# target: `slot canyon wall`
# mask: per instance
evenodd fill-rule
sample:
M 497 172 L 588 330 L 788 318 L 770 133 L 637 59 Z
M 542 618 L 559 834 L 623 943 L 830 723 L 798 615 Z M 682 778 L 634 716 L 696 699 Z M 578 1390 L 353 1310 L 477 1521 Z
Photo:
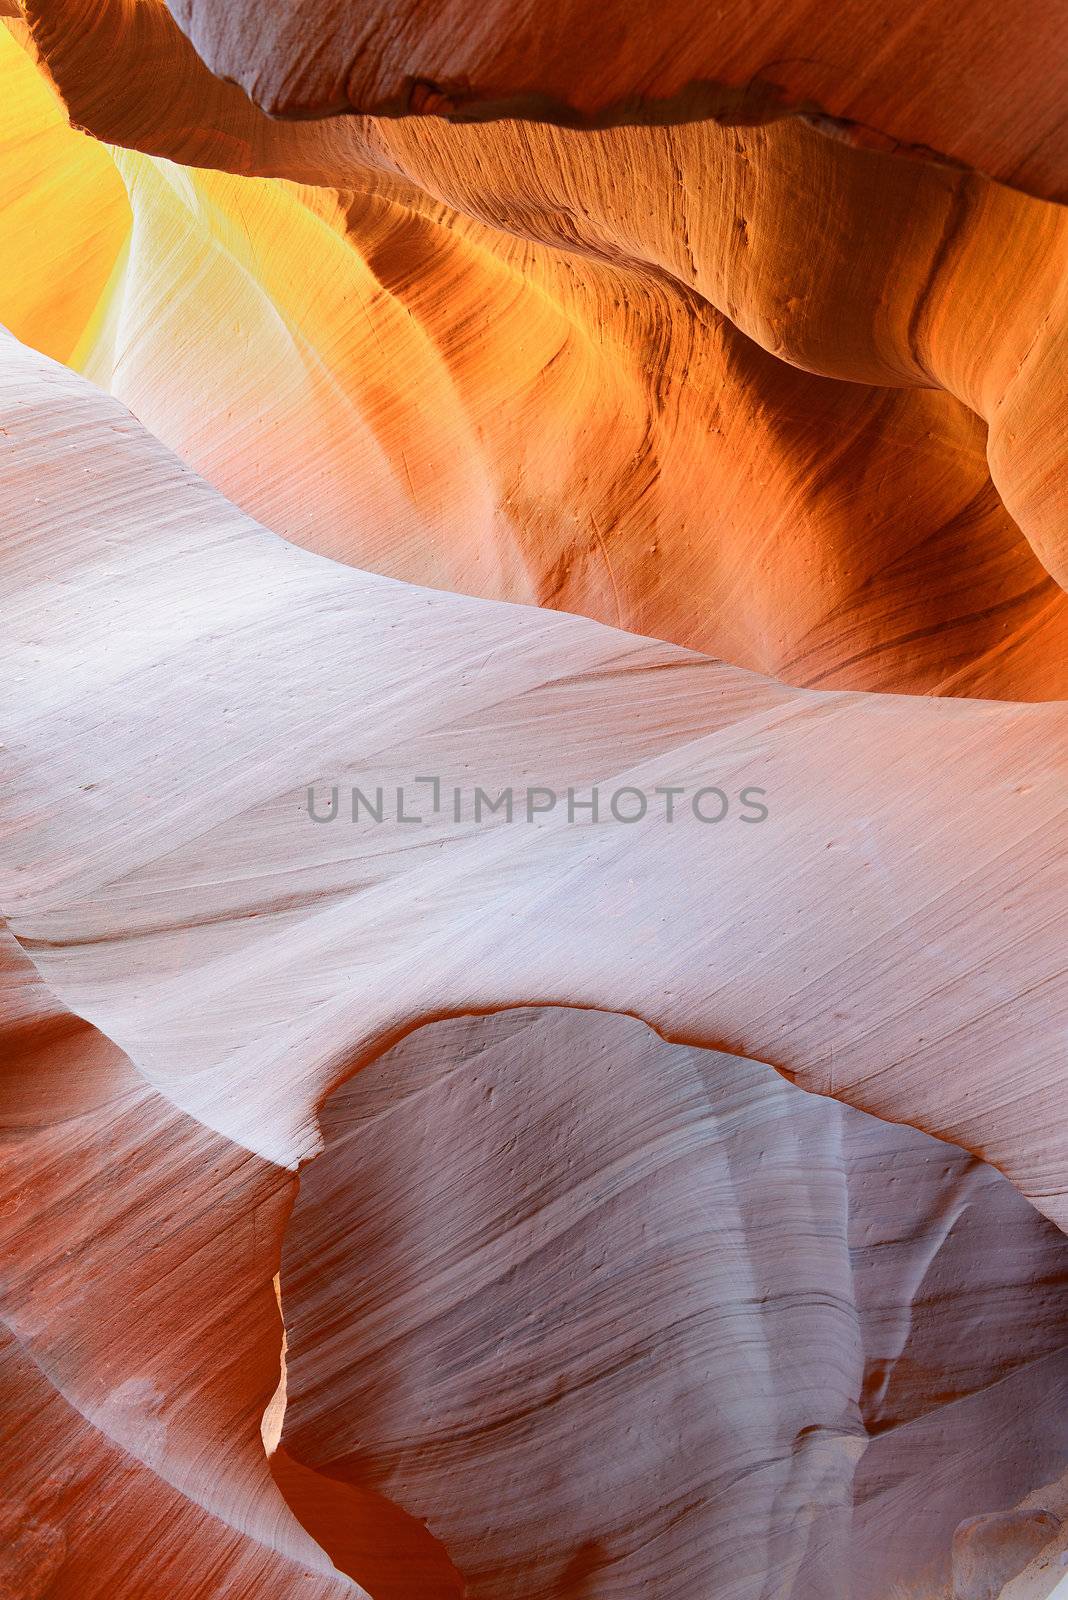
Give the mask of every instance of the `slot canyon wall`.
M 1068 1593 L 1068 535 L 1068 136 L 1064 9 L 1048 3 L 750 8 L 384 0 L 0 0 L 0 1042 L 0 1600 L 1045 1600 Z

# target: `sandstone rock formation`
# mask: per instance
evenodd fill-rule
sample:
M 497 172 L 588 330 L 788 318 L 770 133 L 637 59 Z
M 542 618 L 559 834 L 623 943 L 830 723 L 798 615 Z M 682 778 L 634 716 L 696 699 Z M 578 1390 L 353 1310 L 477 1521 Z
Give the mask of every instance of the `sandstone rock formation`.
M 979 0 L 965 17 L 753 12 L 741 27 L 675 7 L 656 33 L 621 7 L 499 19 L 463 8 L 165 5 L 159 0 L 28 0 L 0 31 L 0 425 L 2 630 L 0 1316 L 4 1319 L 0 1597 L 150 1596 L 757 1600 L 1046 1599 L 1068 1548 L 1066 1389 L 1068 572 L 1063 434 L 1068 239 L 1050 15 L 1019 11 L 1013 49 L 994 48 Z
M 23 313 L 12 330 L 114 390 L 184 457 L 275 530 L 333 556 L 416 581 L 579 611 L 807 684 L 1034 699 L 1065 694 L 1064 481 L 1059 450 L 1068 247 L 1062 212 L 965 173 L 857 150 L 793 119 L 749 129 L 706 123 L 584 132 L 515 123 L 492 127 L 347 119 L 282 127 L 201 88 L 205 74 L 176 64 L 163 108 L 146 128 L 143 96 L 129 106 L 141 41 L 107 31 L 108 7 L 93 32 L 35 35 L 78 117 L 99 133 L 197 164 L 281 174 L 302 184 L 242 184 L 213 172 L 186 173 L 70 138 L 64 157 L 95 190 L 92 270 L 68 253 L 66 275 L 16 226 L 11 234 Z M 10 42 L 25 109 L 56 141 L 61 112 Z M 8 171 L 22 192 L 26 147 L 13 140 Z M 222 403 L 204 407 L 203 372 L 212 369 Z M 641 175 L 621 190 L 612 173 Z
M 298 116 L 340 110 L 485 115 L 517 110 L 545 121 L 562 117 L 681 120 L 717 114 L 746 121 L 789 106 L 846 119 L 859 133 L 942 152 L 1013 182 L 1063 195 L 1068 151 L 1061 108 L 1068 81 L 1061 59 L 1057 15 L 1032 0 L 1017 0 L 1009 7 L 973 0 L 952 17 L 930 2 L 906 13 L 850 1 L 832 13 L 808 0 L 789 8 L 762 2 L 738 12 L 679 2 L 656 16 L 626 0 L 595 8 L 574 0 L 479 14 L 461 2 L 438 8 L 416 0 L 351 9 L 335 0 L 295 0 L 267 18 L 248 0 L 169 0 L 170 9 L 216 74 L 239 83 L 268 111 Z

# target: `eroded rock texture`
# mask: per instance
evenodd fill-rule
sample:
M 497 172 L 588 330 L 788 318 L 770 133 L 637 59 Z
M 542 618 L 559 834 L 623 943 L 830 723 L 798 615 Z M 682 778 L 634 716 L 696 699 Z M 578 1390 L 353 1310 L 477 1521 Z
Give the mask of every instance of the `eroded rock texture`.
M 783 105 L 832 113 L 874 136 L 947 153 L 998 176 L 1061 193 L 1067 145 L 1060 108 L 1068 84 L 1059 60 L 1056 14 L 1031 0 L 996 7 L 987 0 L 972 0 L 951 19 L 930 3 L 905 14 L 851 0 L 831 14 L 810 0 L 789 8 L 761 2 L 739 13 L 682 2 L 655 15 L 626 0 L 595 8 L 570 0 L 478 14 L 465 4 L 377 3 L 354 10 L 335 0 L 292 0 L 266 19 L 249 0 L 170 0 L 170 9 L 215 72 L 240 83 L 269 111 L 293 115 L 343 110 L 482 115 L 517 107 L 532 116 L 688 119 L 716 113 L 737 120 L 758 118 Z
M 286 1449 L 345 1483 L 370 1484 L 429 1517 L 478 1595 L 710 1594 L 885 1595 L 891 1529 L 909 1525 L 909 1546 L 897 1548 L 899 1580 L 931 1578 L 967 1500 L 1012 1504 L 1038 1474 L 1058 1471 L 1068 1368 L 1063 1347 L 1063 1242 L 987 1166 L 925 1136 L 804 1095 L 753 1062 L 664 1045 L 633 1020 L 545 1010 L 442 1023 L 420 1031 L 336 1092 L 322 1115 L 326 1152 L 306 1170 L 282 1255 L 282 1282 L 289 1334 Z M 1022 1410 L 1036 1418 L 1033 1432 L 1016 1427 Z
M 500 15 L 461 8 L 28 0 L 0 28 L 0 588 L 3 594 L 0 1013 L 1 1600 L 371 1595 L 377 1600 L 1047 1600 L 1068 1552 L 1066 1389 L 1068 617 L 1063 433 L 1068 245 L 1056 19 L 1048 10 L 822 14 L 810 7 L 632 16 L 621 6 Z

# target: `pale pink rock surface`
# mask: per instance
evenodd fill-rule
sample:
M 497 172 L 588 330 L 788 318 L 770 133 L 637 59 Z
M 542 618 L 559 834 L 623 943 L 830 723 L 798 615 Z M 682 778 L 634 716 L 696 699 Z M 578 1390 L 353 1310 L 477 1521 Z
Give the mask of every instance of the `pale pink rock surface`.
M 880 1129 L 782 1085 L 744 1056 L 762 1057 L 804 1086 L 940 1134 L 995 1161 L 1048 1216 L 1063 1219 L 1065 1132 L 1050 1090 L 1066 1015 L 1057 909 L 1064 906 L 1065 707 L 806 692 L 581 619 L 417 589 L 341 567 L 265 533 L 174 459 L 112 400 L 11 340 L 4 342 L 8 589 L 4 913 L 48 993 L 23 980 L 30 1015 L 80 1015 L 92 1066 L 70 1063 L 82 1110 L 70 1125 L 22 1128 L 15 1160 L 50 1175 L 31 1212 L 8 1212 L 12 1354 L 32 1408 L 45 1371 L 63 1376 L 53 1438 L 101 1437 L 169 1485 L 190 1595 L 205 1581 L 195 1538 L 201 1510 L 233 1527 L 231 1592 L 259 1592 L 296 1560 L 315 1595 L 350 1585 L 291 1517 L 268 1473 L 258 1423 L 279 1378 L 275 1274 L 294 1165 L 322 1148 L 318 1110 L 357 1066 L 357 1104 L 399 1072 L 391 1116 L 424 1170 L 388 1204 L 387 1169 L 379 1171 L 366 1262 L 314 1216 L 316 1174 L 292 1226 L 281 1291 L 294 1297 L 288 1420 L 274 1478 L 329 1552 L 359 1579 L 374 1541 L 338 1543 L 359 1491 L 372 1528 L 427 1517 L 426 1579 L 449 1595 L 456 1564 L 488 1593 L 539 1593 L 548 1580 L 525 1492 L 556 1496 L 554 1571 L 568 1593 L 612 1594 L 614 1524 L 586 1486 L 618 1484 L 634 1523 L 663 1518 L 664 1492 L 619 1445 L 593 1401 L 566 1395 L 594 1351 L 599 1270 L 637 1318 L 615 1332 L 652 1462 L 699 1461 L 696 1527 L 743 1472 L 758 1415 L 772 1449 L 752 1530 L 659 1540 L 688 1581 L 727 1561 L 737 1594 L 759 1593 L 768 1575 L 820 1595 L 901 1562 L 887 1525 L 915 1524 L 913 1564 L 935 1570 L 962 1515 L 1006 1510 L 1058 1471 L 1060 1240 L 984 1168 L 907 1130 Z M 495 1226 L 459 1172 L 487 1153 L 463 1107 L 480 1082 L 477 1056 L 516 1016 L 445 1025 L 474 1046 L 475 1078 L 445 1071 L 431 1029 L 375 1062 L 402 1035 L 437 1017 L 534 1004 L 631 1012 L 680 1045 L 659 1044 L 633 1020 L 534 1013 L 580 1054 L 586 1094 L 625 1035 L 632 1086 L 612 1112 L 583 1110 L 594 1191 L 566 1180 L 567 1086 L 550 1040 L 496 1085 L 504 1151 L 496 1214 L 506 1228 L 547 1225 L 521 1196 L 546 1183 L 583 1216 L 559 1275 L 505 1247 L 485 1291 L 507 1319 L 552 1291 L 577 1319 L 573 1354 L 559 1326 L 545 1366 L 511 1372 L 516 1407 L 558 1385 L 564 1435 L 514 1468 L 512 1513 L 483 1438 L 463 1439 L 464 1406 L 508 1405 L 491 1347 L 442 1388 L 433 1297 L 412 1290 L 413 1325 L 383 1369 L 370 1318 L 323 1311 L 322 1293 L 366 1272 L 434 1279 L 451 1248 L 454 1317 L 481 1268 L 468 1231 Z M 767 790 L 768 822 L 731 835 L 695 821 L 614 823 L 316 825 L 304 790 L 430 771 L 454 782 L 573 784 L 755 783 Z M 598 1229 L 599 1139 L 628 1145 L 616 1228 Z M 85 1524 L 73 1521 L 64 1584 L 113 1583 Z M 683 1398 L 738 1301 L 745 1307 L 700 1405 Z M 329 1143 L 318 1180 L 339 1219 L 360 1188 L 337 1173 L 342 1144 Z M 350 1483 L 309 1497 L 301 1472 L 342 1463 Z M 721 1227 L 696 1202 L 703 1188 L 732 1207 L 726 1255 Z M 763 1144 L 759 1117 L 783 1095 L 795 1105 Z M 440 1460 L 402 1445 L 444 1425 Z M 646 1260 L 620 1243 L 658 1217 Z M 401 1331 L 405 1298 L 393 1284 L 381 1313 Z M 109 1456 L 88 1481 L 117 1505 Z M 694 1173 L 660 1157 L 693 1139 Z M 639 1353 L 663 1337 L 672 1357 L 661 1370 Z M 508 1172 L 509 1121 L 530 1142 Z M 181 1272 L 194 1318 L 173 1323 Z M 159 1231 L 185 1188 L 193 1214 Z M 331 1406 L 346 1372 L 360 1407 Z M 750 1084 L 756 1123 L 729 1109 Z M 689 1236 L 703 1271 L 677 1268 Z M 963 1333 L 981 1303 L 982 1339 Z M 988 1226 L 1006 1254 L 977 1245 Z
M 807 692 L 575 618 L 425 591 L 343 568 L 273 538 L 220 498 L 91 386 L 8 341 L 4 398 L 13 536 L 5 546 L 10 784 L 4 903 L 13 930 L 55 994 L 114 1039 L 153 1084 L 199 1120 L 275 1161 L 294 1162 L 315 1148 L 313 1106 L 336 1080 L 414 1024 L 450 1012 L 560 1002 L 634 1012 L 669 1037 L 764 1058 L 808 1087 L 952 1139 L 999 1165 L 1048 1216 L 1065 1217 L 1064 1029 L 1067 997 L 1059 919 L 1065 903 L 1065 707 Z M 725 834 L 684 810 L 677 824 L 568 826 L 563 805 L 543 825 L 456 826 L 439 816 L 420 829 L 315 826 L 305 811 L 306 786 L 378 782 L 428 766 L 445 782 L 573 787 L 683 784 L 763 787 L 774 809 L 766 824 Z M 191 985 L 211 1027 L 190 1014 Z
M 936 77 L 968 58 L 949 95 L 885 98 L 932 17 L 897 26 L 862 81 L 796 57 L 741 106 L 765 118 L 813 91 L 826 110 L 883 108 L 869 130 L 800 121 L 584 129 L 337 117 L 281 126 L 206 69 L 157 0 L 34 0 L 30 34 L 73 117 L 126 152 L 76 137 L 52 101 L 42 129 L 1 114 L 3 318 L 128 401 L 185 466 L 114 403 L 12 342 L 2 344 L 4 727 L 2 1005 L 0 1295 L 5 1320 L 0 1595 L 61 1600 L 236 1596 L 621 1600 L 902 1600 L 968 1587 L 1012 1600 L 1046 1600 L 1059 1534 L 1036 1546 L 1063 1470 L 1065 1223 L 1065 556 L 1062 471 L 1064 212 L 963 170 L 855 147 L 924 138 L 1028 190 L 1060 193 L 1055 74 L 1041 27 L 1016 51 L 975 49 L 964 27 L 938 56 Z M 768 823 L 568 825 L 561 805 L 536 823 L 312 824 L 304 785 L 390 787 L 421 772 L 471 784 L 766 786 Z M 352 24 L 367 32 L 345 88 L 361 104 L 434 50 L 443 13 L 383 42 L 376 18 L 305 3 L 268 18 L 182 7 L 196 41 L 274 109 L 308 108 Z M 448 113 L 487 94 L 481 83 L 407 85 L 413 110 Z M 562 96 L 597 118 L 604 60 L 580 50 Z M 30 95 L 40 87 L 19 27 L 0 39 Z M 485 600 L 544 602 L 656 638 Z M 286 49 L 322 45 L 293 100 Z M 850 688 L 998 697 L 939 705 Z M 48 186 L 54 230 L 42 238 L 33 184 Z M 549 81 L 528 39 L 509 65 Z M 864 10 L 848 44 L 866 54 Z
M 337 1090 L 321 1111 L 325 1153 L 306 1167 L 283 1249 L 281 1283 L 288 1325 L 286 1449 L 339 1480 L 374 1487 L 429 1519 L 478 1596 L 673 1594 L 756 1597 L 773 1590 L 807 1600 L 847 1595 L 882 1600 L 889 1582 L 945 1583 L 950 1541 L 964 1506 L 1012 1506 L 1035 1481 L 1059 1472 L 1068 1368 L 1063 1342 L 1065 1241 L 989 1168 L 947 1145 L 802 1093 L 754 1062 L 664 1044 L 630 1018 L 547 1010 L 448 1020 L 418 1031 Z

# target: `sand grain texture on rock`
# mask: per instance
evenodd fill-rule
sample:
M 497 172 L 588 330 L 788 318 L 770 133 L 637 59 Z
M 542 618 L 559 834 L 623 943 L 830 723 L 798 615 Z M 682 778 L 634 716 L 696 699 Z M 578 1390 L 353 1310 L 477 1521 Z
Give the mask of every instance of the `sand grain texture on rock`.
M 214 73 L 240 83 L 269 113 L 308 116 L 340 111 L 489 116 L 514 110 L 542 120 L 647 118 L 668 121 L 714 116 L 746 122 L 785 109 L 826 113 L 891 144 L 925 148 L 1056 198 L 1064 198 L 1068 159 L 1062 112 L 1065 79 L 1056 9 L 1028 0 L 970 0 L 955 12 L 932 0 L 909 10 L 852 0 L 832 10 L 807 0 L 787 6 L 762 1 L 743 9 L 715 8 L 678 0 L 654 12 L 625 0 L 591 8 L 580 0 L 554 0 L 550 5 L 477 6 L 463 0 L 436 7 L 419 0 L 354 7 L 337 0 L 284 0 L 267 17 L 247 0 L 168 0 L 170 9 Z
M 0 1600 L 461 1600 L 1049 1600 L 1068 1544 L 1068 1096 L 1068 504 L 1064 466 L 1068 249 L 1060 24 L 1050 8 L 774 9 L 492 8 L 141 0 L 23 0 L 0 31 L 0 907 Z

